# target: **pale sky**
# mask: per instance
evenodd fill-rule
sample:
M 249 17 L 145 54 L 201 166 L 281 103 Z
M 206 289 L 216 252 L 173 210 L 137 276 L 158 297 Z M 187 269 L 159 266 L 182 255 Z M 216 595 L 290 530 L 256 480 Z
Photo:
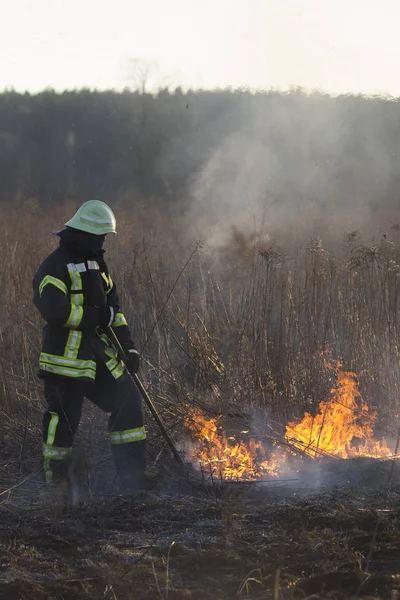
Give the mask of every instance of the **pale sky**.
M 400 0 L 0 0 L 0 88 L 35 91 L 48 87 L 60 90 L 84 87 L 121 89 L 136 82 L 136 64 L 149 65 L 150 86 L 216 87 L 287 88 L 300 85 L 308 90 L 318 88 L 332 93 L 355 92 L 400 95 Z

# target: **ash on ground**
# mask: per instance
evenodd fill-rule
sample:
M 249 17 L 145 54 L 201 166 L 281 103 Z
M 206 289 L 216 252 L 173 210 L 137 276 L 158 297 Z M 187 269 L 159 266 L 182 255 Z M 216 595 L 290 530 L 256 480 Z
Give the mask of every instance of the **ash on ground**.
M 8 600 L 57 599 L 71 600 L 118 599 L 221 600 L 237 598 L 268 599 L 272 600 L 378 598 L 393 600 L 400 599 L 400 465 L 392 462 L 367 459 L 333 460 L 305 461 L 301 470 L 293 470 L 289 481 L 274 479 L 267 483 L 221 482 L 201 483 L 187 472 L 163 466 L 161 483 L 150 492 L 125 497 L 116 495 L 107 498 L 99 493 L 68 509 L 43 491 L 27 504 L 23 489 L 28 482 L 1 497 L 1 552 L 0 597 Z

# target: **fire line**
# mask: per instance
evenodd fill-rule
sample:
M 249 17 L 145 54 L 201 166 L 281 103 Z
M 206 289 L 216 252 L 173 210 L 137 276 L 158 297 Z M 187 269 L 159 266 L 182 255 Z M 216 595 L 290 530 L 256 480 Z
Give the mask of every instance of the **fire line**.
M 319 403 L 319 411 L 314 417 L 307 411 L 300 422 L 289 422 L 286 427 L 285 440 L 289 446 L 301 450 L 304 455 L 314 459 L 326 455 L 345 459 L 357 457 L 390 458 L 395 455 L 388 447 L 385 439 L 376 440 L 373 434 L 377 417 L 376 412 L 369 410 L 358 388 L 358 379 L 354 373 L 342 370 L 340 362 L 336 366 L 337 371 L 336 384 L 332 390 L 330 400 Z M 186 426 L 193 441 L 189 459 L 212 478 L 225 480 L 254 481 L 267 476 L 277 478 L 287 461 L 290 450 L 277 444 L 269 454 L 260 440 L 252 439 L 244 441 L 232 436 L 227 436 L 220 426 L 221 415 L 216 418 L 209 418 L 194 410 L 186 419 Z

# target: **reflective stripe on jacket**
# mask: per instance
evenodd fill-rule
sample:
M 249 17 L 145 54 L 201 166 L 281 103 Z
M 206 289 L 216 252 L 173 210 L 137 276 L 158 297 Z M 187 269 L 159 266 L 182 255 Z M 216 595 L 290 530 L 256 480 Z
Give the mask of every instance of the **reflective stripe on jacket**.
M 116 379 L 120 379 L 126 372 L 106 334 L 98 330 L 99 307 L 107 305 L 114 310 L 113 328 L 121 344 L 126 351 L 134 347 L 126 320 L 120 308 L 116 287 L 109 274 L 104 260 L 80 260 L 69 250 L 59 247 L 45 259 L 39 268 L 33 280 L 34 302 L 46 322 L 43 332 L 43 342 L 39 362 L 41 376 L 53 374 L 93 381 L 96 375 L 96 361 L 103 361 Z

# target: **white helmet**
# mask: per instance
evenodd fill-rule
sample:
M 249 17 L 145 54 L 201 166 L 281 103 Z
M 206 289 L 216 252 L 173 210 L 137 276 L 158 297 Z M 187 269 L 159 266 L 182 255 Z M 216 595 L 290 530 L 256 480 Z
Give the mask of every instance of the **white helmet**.
M 97 235 L 103 235 L 109 233 L 116 233 L 116 220 L 113 212 L 109 206 L 103 202 L 98 200 L 89 200 L 80 207 L 75 214 L 65 225 L 72 228 L 89 233 Z

